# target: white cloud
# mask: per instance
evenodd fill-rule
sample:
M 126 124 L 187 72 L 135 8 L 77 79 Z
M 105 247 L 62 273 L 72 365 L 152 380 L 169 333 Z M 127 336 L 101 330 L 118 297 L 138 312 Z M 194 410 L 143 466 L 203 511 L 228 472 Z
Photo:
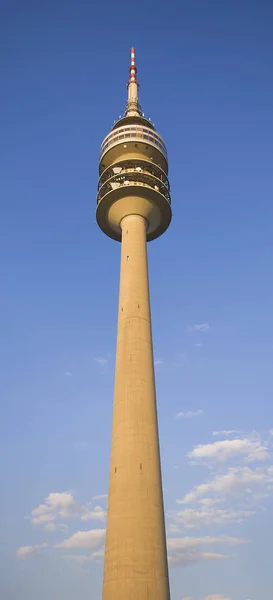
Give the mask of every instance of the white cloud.
M 106 358 L 101 357 L 97 357 L 94 359 L 97 364 L 102 367 L 106 366 L 108 363 L 108 359 Z
M 233 429 L 229 430 L 225 430 L 213 431 L 212 434 L 213 436 L 218 437 L 228 437 L 235 434 L 239 434 L 243 433 L 239 430 Z
M 191 332 L 206 332 L 210 329 L 210 325 L 207 323 L 202 323 L 200 324 L 195 324 L 188 327 L 188 331 Z
M 28 557 L 36 553 L 36 549 L 35 546 L 21 546 L 16 552 L 16 556 L 22 558 Z
M 50 506 L 49 506 L 45 504 L 41 504 L 36 508 L 32 510 L 32 515 L 37 516 L 37 517 L 42 516 L 46 513 L 48 512 L 48 514 L 51 510 Z
M 103 544 L 105 536 L 105 529 L 93 529 L 88 531 L 79 531 L 74 534 L 70 537 L 55 545 L 57 548 L 74 549 L 81 549 L 90 548 L 98 551 Z
M 60 557 L 67 562 L 71 562 L 76 563 L 82 565 L 91 561 L 91 555 L 73 554 L 65 554 Z
M 39 549 L 47 546 L 47 544 L 38 544 L 40 545 L 30 546 L 23 546 L 18 549 L 17 548 L 16 555 L 19 558 L 27 558 L 36 554 Z
M 157 360 L 154 360 L 154 365 L 155 367 L 160 366 L 163 364 L 163 360 L 159 359 L 155 359 Z
M 48 496 L 45 501 L 49 506 L 61 508 L 61 510 L 65 509 L 66 511 L 67 507 L 75 506 L 75 501 L 71 493 L 67 492 L 56 493 L 52 492 Z
M 97 494 L 99 495 L 95 495 L 92 497 L 92 501 L 99 500 L 106 500 L 108 498 L 108 494 Z
M 51 532 L 58 531 L 58 530 L 65 531 L 68 529 L 67 525 L 59 523 L 58 524 L 54 522 L 49 522 L 44 525 L 44 529 Z
M 214 546 L 239 545 L 247 543 L 247 539 L 228 536 L 212 537 L 208 536 L 206 537 L 198 537 L 168 538 L 167 541 L 169 564 L 173 566 L 193 564 L 197 562 L 209 560 L 224 559 L 230 557 L 226 553 L 214 551 Z M 203 546 L 208 547 L 212 546 L 213 551 L 203 550 Z
M 266 460 L 270 457 L 267 447 L 261 443 L 260 439 L 256 436 L 251 438 L 244 438 L 228 439 L 207 444 L 201 444 L 196 446 L 193 450 L 189 452 L 187 456 L 191 459 L 199 461 L 210 461 L 225 462 L 232 458 L 241 457 L 243 458 L 245 462 L 261 461 Z
M 208 507 L 213 505 L 220 502 L 219 501 L 219 500 L 214 499 L 210 498 L 202 498 L 198 500 L 198 504 L 199 503 L 204 506 Z
M 216 537 L 212 536 L 205 536 L 203 537 L 192 537 L 172 538 L 168 538 L 167 541 L 168 550 L 172 551 L 181 550 L 185 550 L 203 546 L 223 544 L 232 545 L 240 545 L 248 543 L 248 540 L 244 538 L 240 538 L 232 536 L 220 536 Z
M 183 565 L 184 566 L 197 563 L 198 562 L 210 560 L 224 559 L 229 558 L 229 555 L 221 553 L 211 552 L 201 552 L 195 550 L 185 553 L 174 553 L 168 556 L 168 561 L 170 566 L 179 566 Z
M 67 562 L 73 562 L 82 565 L 92 562 L 98 562 L 104 559 L 104 552 L 102 549 L 101 551 L 97 551 L 93 552 L 89 555 L 77 554 L 63 554 L 61 558 L 65 560 Z
M 194 487 L 192 491 L 186 494 L 182 500 L 177 500 L 177 504 L 188 504 L 198 502 L 201 498 L 205 498 L 210 496 L 214 499 L 219 499 L 224 502 L 228 497 L 250 499 L 254 501 L 256 497 L 258 498 L 260 494 L 266 494 L 270 491 L 270 487 L 273 482 L 273 467 L 261 467 L 254 469 L 246 466 L 244 467 L 230 467 L 225 474 L 216 474 L 209 482 L 200 484 Z
M 185 412 L 183 411 L 176 413 L 175 418 L 176 420 L 183 419 L 193 418 L 195 417 L 202 416 L 204 413 L 205 412 L 201 409 L 197 409 L 199 410 L 191 411 L 187 411 Z
M 232 600 L 230 597 L 224 596 L 221 594 L 209 594 L 202 600 Z M 188 597 L 185 597 L 181 600 L 194 600 L 194 598 L 187 596 Z
M 269 431 L 269 433 L 272 437 L 273 435 L 273 429 L 272 427 Z
M 177 525 L 183 528 L 190 528 L 204 526 L 222 525 L 235 522 L 241 522 L 255 515 L 261 502 L 268 496 L 273 495 L 273 466 L 251 466 L 247 463 L 261 462 L 270 458 L 269 445 L 262 442 L 260 436 L 255 432 L 250 435 L 240 438 L 220 440 L 210 444 L 198 445 L 188 454 L 189 458 L 199 464 L 204 464 L 209 466 L 222 464 L 231 460 L 235 461 L 235 465 L 229 468 L 224 472 L 219 471 L 213 474 L 210 479 L 197 485 L 181 499 L 176 500 L 178 504 L 188 505 L 193 504 L 197 505 L 182 510 L 169 512 L 169 518 Z M 214 434 L 232 435 L 238 431 L 232 430 L 226 430 L 222 432 L 214 432 Z M 240 458 L 241 464 L 237 465 Z
M 71 371 L 67 370 L 65 373 L 65 377 L 71 377 L 72 375 Z
M 100 506 L 95 506 L 93 509 L 84 513 L 83 514 L 81 518 L 83 520 L 105 520 L 106 518 L 106 511 Z
M 224 596 L 221 594 L 210 594 L 203 599 L 205 600 L 233 600 L 230 597 Z
M 166 529 L 168 535 L 171 534 L 181 534 L 181 530 L 179 526 L 177 524 L 173 523 L 168 523 Z
M 102 494 L 92 497 L 92 503 L 82 506 L 76 502 L 72 494 L 70 492 L 54 493 L 49 494 L 48 498 L 45 498 L 44 503 L 33 509 L 31 516 L 31 523 L 36 526 L 42 525 L 47 531 L 55 531 L 58 529 L 66 530 L 66 525 L 57 521 L 76 518 L 83 520 L 105 520 L 106 516 L 106 509 L 98 505 L 93 505 L 95 500 L 99 499 L 103 500 L 107 499 L 107 495 Z
M 91 558 L 91 559 L 95 561 L 99 561 L 103 560 L 104 556 L 104 549 L 100 550 L 99 550 L 92 553 Z
M 226 508 L 207 508 L 204 506 L 200 509 L 192 509 L 188 508 L 182 511 L 173 511 L 168 514 L 168 517 L 176 522 L 186 528 L 192 528 L 202 526 L 222 525 L 234 522 L 240 522 L 254 515 L 254 511 L 248 510 L 237 510 Z
M 31 521 L 33 525 L 43 525 L 49 529 L 49 525 L 53 523 L 50 523 L 55 520 L 56 516 L 52 514 L 42 514 L 42 515 L 35 517 L 32 518 Z
M 80 510 L 74 499 L 72 494 L 68 492 L 52 492 L 45 498 L 44 503 L 32 510 L 31 517 L 31 521 L 33 525 L 43 525 L 48 531 L 53 531 L 58 527 L 53 524 L 58 519 L 64 519 L 71 518 L 79 514 Z

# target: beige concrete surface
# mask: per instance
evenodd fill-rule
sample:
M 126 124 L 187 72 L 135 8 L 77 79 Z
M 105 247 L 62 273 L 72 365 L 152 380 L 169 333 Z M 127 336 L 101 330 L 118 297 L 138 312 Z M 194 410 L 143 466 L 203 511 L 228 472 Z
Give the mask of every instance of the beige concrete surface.
M 162 490 L 154 370 L 146 245 L 146 222 L 143 216 L 132 214 L 121 220 L 122 234 L 117 346 L 111 457 L 105 559 L 103 589 L 103 600 L 170 600 Z

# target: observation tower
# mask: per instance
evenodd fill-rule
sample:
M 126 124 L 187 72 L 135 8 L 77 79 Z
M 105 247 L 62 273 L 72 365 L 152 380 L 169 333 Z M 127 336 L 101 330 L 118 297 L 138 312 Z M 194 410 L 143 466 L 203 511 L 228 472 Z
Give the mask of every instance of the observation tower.
M 145 118 L 138 100 L 138 83 L 136 78 L 135 53 L 132 47 L 128 86 L 128 101 L 124 115 L 117 122 L 101 144 L 96 216 L 98 224 L 104 233 L 113 239 L 121 242 L 121 256 L 114 403 L 110 468 L 103 589 L 103 600 L 170 600 L 165 528 L 157 416 L 147 258 L 147 242 L 159 237 L 169 226 L 171 219 L 170 192 L 167 153 L 164 142 L 149 119 Z

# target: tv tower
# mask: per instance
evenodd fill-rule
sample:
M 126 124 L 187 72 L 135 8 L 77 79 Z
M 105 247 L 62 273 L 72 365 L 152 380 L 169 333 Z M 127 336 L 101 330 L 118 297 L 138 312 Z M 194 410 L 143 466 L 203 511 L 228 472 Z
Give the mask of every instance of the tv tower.
M 171 222 L 170 189 L 168 179 L 168 166 L 166 146 L 151 121 L 145 118 L 138 100 L 138 83 L 136 78 L 135 53 L 132 47 L 128 86 L 128 101 L 124 115 L 117 122 L 101 144 L 96 218 L 101 230 L 114 240 L 121 241 L 121 257 L 113 421 L 104 572 L 103 589 L 103 600 L 170 600 L 159 443 L 154 369 L 146 242 L 155 239 L 165 232 Z

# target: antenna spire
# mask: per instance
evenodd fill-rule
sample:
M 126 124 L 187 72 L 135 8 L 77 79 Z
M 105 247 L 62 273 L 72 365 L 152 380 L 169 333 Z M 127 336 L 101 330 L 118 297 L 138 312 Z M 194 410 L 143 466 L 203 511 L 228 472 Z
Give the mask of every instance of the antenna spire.
M 141 108 L 138 101 L 138 92 L 139 84 L 136 78 L 137 68 L 135 64 L 135 50 L 133 46 L 131 49 L 131 61 L 129 69 L 129 80 L 127 84 L 128 92 L 128 101 L 125 113 L 125 116 L 141 116 L 142 114 Z
M 131 49 L 131 63 L 129 69 L 130 76 L 129 80 L 128 85 L 132 82 L 137 83 L 136 79 L 136 75 L 137 69 L 135 63 L 135 51 L 133 47 Z

